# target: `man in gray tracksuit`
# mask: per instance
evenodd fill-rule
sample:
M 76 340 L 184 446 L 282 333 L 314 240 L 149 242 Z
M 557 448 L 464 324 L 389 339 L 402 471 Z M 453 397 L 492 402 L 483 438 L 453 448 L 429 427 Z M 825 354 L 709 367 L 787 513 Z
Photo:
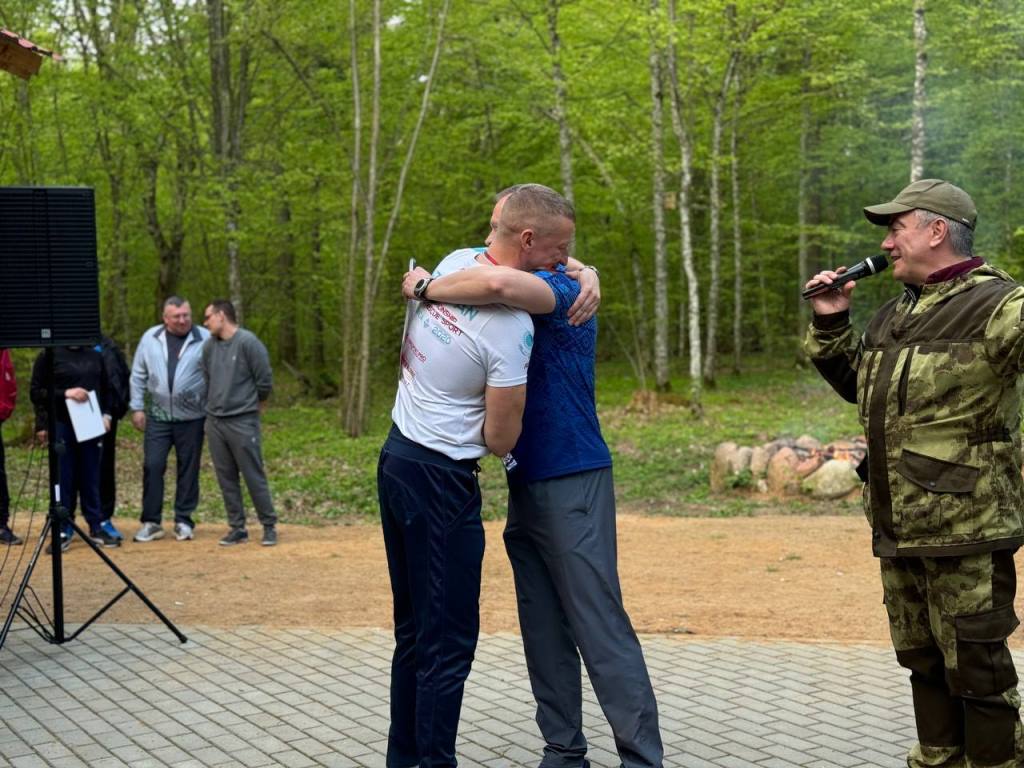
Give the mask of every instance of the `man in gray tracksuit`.
M 163 304 L 163 323 L 148 329 L 142 336 L 135 353 L 130 378 L 130 407 L 133 427 L 144 432 L 143 498 L 140 529 L 133 538 L 137 542 L 149 542 L 164 537 L 164 531 L 161 525 L 165 474 L 168 455 L 172 446 L 176 449 L 177 479 L 174 507 L 174 532 L 178 541 L 192 540 L 195 523 L 191 516 L 198 504 L 200 459 L 203 440 L 207 386 L 199 369 L 201 349 L 209 334 L 204 328 L 193 325 L 189 303 L 180 297 L 171 295 Z
M 224 501 L 230 530 L 219 542 L 223 547 L 247 542 L 246 519 L 239 479 L 239 471 L 244 479 L 263 530 L 262 545 L 271 546 L 277 543 L 276 516 L 264 468 L 261 447 L 260 412 L 272 389 L 272 372 L 266 348 L 254 334 L 238 326 L 233 304 L 226 300 L 215 300 L 205 308 L 204 324 L 212 335 L 202 349 L 201 369 L 208 386 L 206 431 L 211 456 Z

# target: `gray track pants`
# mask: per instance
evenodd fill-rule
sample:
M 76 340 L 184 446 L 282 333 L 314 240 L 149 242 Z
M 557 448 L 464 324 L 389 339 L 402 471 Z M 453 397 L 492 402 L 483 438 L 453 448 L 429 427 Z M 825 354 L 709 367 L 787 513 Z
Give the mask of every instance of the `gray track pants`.
M 538 705 L 537 722 L 546 742 L 541 768 L 582 768 L 587 745 L 582 729 L 581 655 L 597 697 L 614 735 L 618 754 L 625 768 L 662 768 L 663 749 L 658 726 L 657 707 L 641 648 L 623 605 L 618 577 L 614 493 L 610 467 L 510 488 L 508 519 L 503 537 L 513 568 L 521 629 L 531 685 Z
M 260 418 L 258 412 L 225 418 L 207 416 L 206 431 L 210 453 L 221 490 L 227 515 L 228 523 L 231 528 L 245 528 L 246 518 L 240 483 L 239 474 L 243 477 L 260 522 L 263 526 L 276 524 L 277 520 L 263 464 L 261 445 Z

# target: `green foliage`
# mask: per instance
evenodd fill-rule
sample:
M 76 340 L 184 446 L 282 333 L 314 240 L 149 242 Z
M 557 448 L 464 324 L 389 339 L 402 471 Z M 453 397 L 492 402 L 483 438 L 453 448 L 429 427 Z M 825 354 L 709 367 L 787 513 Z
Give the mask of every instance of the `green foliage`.
M 84 184 L 96 188 L 103 325 L 128 348 L 155 319 L 161 292 L 172 288 L 198 303 L 230 292 L 228 242 L 237 242 L 246 322 L 267 341 L 272 357 L 300 376 L 306 396 L 336 396 L 353 392 L 350 335 L 369 316 L 371 378 L 384 377 L 393 365 L 403 309 L 395 288 L 409 256 L 430 267 L 455 247 L 482 242 L 493 192 L 511 183 L 531 180 L 562 187 L 549 11 L 558 7 L 559 64 L 564 75 L 578 221 L 577 254 L 603 271 L 603 359 L 646 353 L 653 325 L 649 50 L 674 37 L 678 46 L 684 120 L 693 144 L 693 232 L 699 287 L 707 298 L 712 109 L 730 55 L 739 57 L 738 155 L 742 244 L 742 348 L 783 358 L 797 358 L 798 287 L 808 276 L 796 274 L 797 212 L 801 173 L 807 173 L 809 269 L 851 263 L 877 251 L 882 232 L 862 219 L 861 206 L 891 197 L 907 181 L 914 63 L 911 5 L 901 0 L 781 3 L 765 0 L 678 0 L 678 23 L 671 29 L 663 1 L 655 18 L 645 5 L 607 0 L 453 2 L 428 110 L 378 289 L 363 294 L 364 205 L 370 145 L 373 44 L 371 1 L 313 3 L 296 0 L 225 0 L 232 100 L 239 123 L 237 159 L 228 164 L 217 150 L 207 3 L 154 1 L 83 3 L 66 0 L 7 0 L 2 24 L 64 55 L 27 83 L 0 72 L 0 184 Z M 1024 274 L 1024 237 L 1017 218 L 1024 196 L 1016 170 L 1024 153 L 1024 6 L 1010 0 L 929 4 L 926 175 L 947 176 L 971 191 L 979 205 L 978 251 L 1015 274 Z M 382 19 L 376 243 L 380 247 L 424 87 L 442 0 L 380 0 Z M 679 216 L 669 214 L 669 346 L 681 371 L 685 362 Z M 732 244 L 724 237 L 719 350 L 728 356 L 734 312 Z M 859 287 L 854 311 L 859 318 L 898 289 L 884 277 Z M 679 192 L 680 152 L 666 117 L 669 193 Z M 391 393 L 373 389 L 371 415 L 380 413 Z M 799 150 L 804 112 L 809 116 L 806 152 Z M 723 223 L 731 221 L 731 195 L 724 189 Z

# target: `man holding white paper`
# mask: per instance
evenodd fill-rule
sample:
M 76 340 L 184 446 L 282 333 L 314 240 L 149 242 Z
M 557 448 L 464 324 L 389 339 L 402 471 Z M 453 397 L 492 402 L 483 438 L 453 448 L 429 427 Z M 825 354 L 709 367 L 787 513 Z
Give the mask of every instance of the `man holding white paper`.
M 100 497 L 100 471 L 102 451 L 102 434 L 110 428 L 110 384 L 100 353 L 93 347 L 69 346 L 55 348 L 52 375 L 56 414 L 55 439 L 66 447 L 60 455 L 60 499 L 68 514 L 68 520 L 61 528 L 61 549 L 66 550 L 71 544 L 73 533 L 70 523 L 79 499 L 84 517 L 89 526 L 91 541 L 106 547 L 118 547 L 121 541 L 103 530 Z M 31 382 L 30 396 L 35 407 L 37 435 L 41 441 L 47 439 L 47 415 L 51 374 L 46 363 L 45 351 L 40 353 L 35 362 Z M 71 413 L 76 410 L 82 418 L 75 417 L 80 429 L 92 423 L 92 429 L 81 433 L 81 440 L 76 432 Z

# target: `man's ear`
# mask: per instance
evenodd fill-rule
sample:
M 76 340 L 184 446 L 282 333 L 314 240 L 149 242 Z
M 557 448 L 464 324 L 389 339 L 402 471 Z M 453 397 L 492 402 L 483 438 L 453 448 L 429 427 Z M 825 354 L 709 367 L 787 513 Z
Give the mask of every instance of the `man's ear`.
M 947 238 L 949 232 L 947 220 L 941 218 L 937 218 L 930 222 L 931 230 L 930 246 L 935 247 L 939 245 Z
M 520 232 L 520 244 L 523 249 L 531 248 L 534 242 L 535 232 L 531 229 L 525 229 Z

